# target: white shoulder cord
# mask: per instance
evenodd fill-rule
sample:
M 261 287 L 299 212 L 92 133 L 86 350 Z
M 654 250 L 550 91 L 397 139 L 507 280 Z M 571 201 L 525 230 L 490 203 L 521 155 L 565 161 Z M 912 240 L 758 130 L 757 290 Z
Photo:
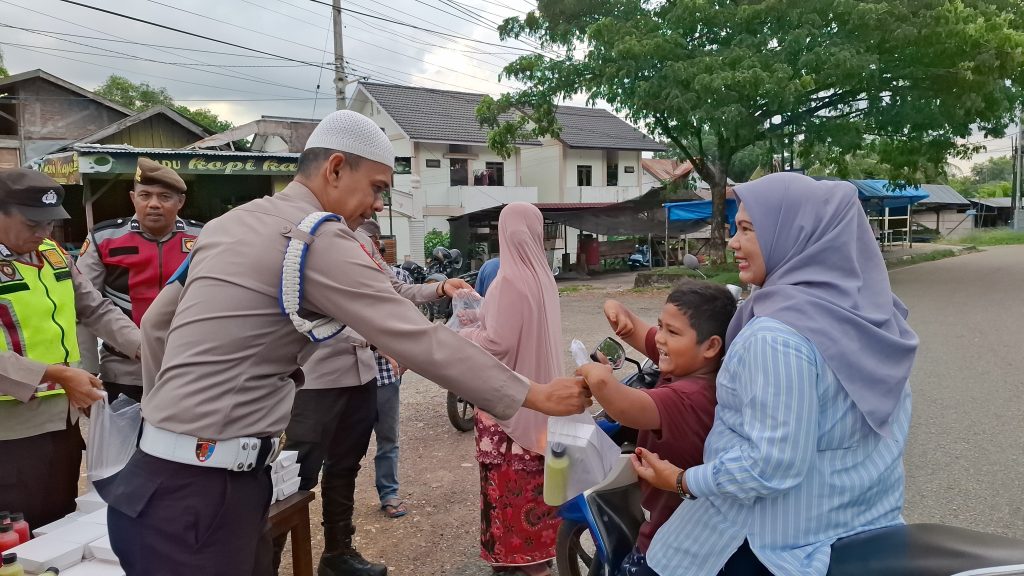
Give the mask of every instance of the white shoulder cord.
M 311 321 L 301 317 L 299 313 L 303 296 L 303 276 L 306 256 L 309 245 L 306 241 L 292 237 L 289 241 L 284 257 L 279 298 L 282 311 L 291 321 L 298 331 L 314 342 L 321 342 L 337 336 L 346 326 L 333 318 L 325 317 Z M 329 221 L 341 221 L 339 216 L 329 212 L 316 212 L 307 216 L 296 228 L 312 237 L 322 223 Z

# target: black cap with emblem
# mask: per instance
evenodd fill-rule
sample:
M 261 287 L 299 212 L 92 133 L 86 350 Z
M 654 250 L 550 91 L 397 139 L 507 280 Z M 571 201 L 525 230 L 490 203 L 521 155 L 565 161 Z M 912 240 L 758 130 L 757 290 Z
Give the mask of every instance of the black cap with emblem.
M 71 218 L 61 205 L 65 194 L 62 187 L 50 177 L 38 171 L 21 168 L 0 171 L 0 202 L 10 205 L 21 213 L 27 219 L 39 222 Z

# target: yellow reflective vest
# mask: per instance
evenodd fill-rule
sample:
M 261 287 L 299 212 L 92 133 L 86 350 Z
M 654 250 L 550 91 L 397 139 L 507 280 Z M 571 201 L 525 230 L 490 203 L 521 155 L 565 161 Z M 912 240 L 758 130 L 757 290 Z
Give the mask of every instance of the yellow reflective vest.
M 73 264 L 67 254 L 52 240 L 45 240 L 39 248 L 42 262 L 38 266 L 8 259 L 0 259 L 0 350 L 13 352 L 24 357 L 46 364 L 70 364 L 78 362 L 80 357 L 76 332 L 75 294 L 70 268 Z M 51 393 L 64 393 L 58 389 Z M 10 397 L 0 397 L 2 401 Z

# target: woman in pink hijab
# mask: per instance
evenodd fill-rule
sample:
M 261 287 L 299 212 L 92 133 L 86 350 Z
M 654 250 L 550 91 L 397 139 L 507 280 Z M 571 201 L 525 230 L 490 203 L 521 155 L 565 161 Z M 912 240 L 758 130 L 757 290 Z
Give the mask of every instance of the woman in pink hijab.
M 560 522 L 555 509 L 543 503 L 543 455 L 545 448 L 547 416 L 525 408 L 505 422 L 478 410 L 476 418 L 477 457 L 481 474 L 481 556 L 497 572 L 518 569 L 532 576 L 550 574 L 549 561 L 554 558 L 556 538 Z M 459 333 L 482 347 L 513 370 L 534 381 L 545 382 L 563 374 L 561 320 L 558 292 L 543 246 L 543 218 L 538 208 L 526 203 L 512 203 L 502 210 L 499 221 L 500 265 L 497 277 L 488 290 L 478 316 L 480 326 L 463 330 Z

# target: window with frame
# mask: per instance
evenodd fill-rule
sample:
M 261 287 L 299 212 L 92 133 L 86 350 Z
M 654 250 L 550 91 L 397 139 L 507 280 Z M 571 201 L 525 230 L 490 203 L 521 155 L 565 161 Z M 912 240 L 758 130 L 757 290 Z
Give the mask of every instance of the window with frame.
M 606 173 L 607 179 L 607 186 L 618 186 L 618 163 L 608 164 Z
M 592 165 L 577 165 L 577 186 L 592 186 Z
M 504 186 L 504 162 L 486 162 L 485 165 L 487 177 L 487 186 Z
M 396 157 L 395 159 L 394 174 L 411 174 L 411 157 Z

